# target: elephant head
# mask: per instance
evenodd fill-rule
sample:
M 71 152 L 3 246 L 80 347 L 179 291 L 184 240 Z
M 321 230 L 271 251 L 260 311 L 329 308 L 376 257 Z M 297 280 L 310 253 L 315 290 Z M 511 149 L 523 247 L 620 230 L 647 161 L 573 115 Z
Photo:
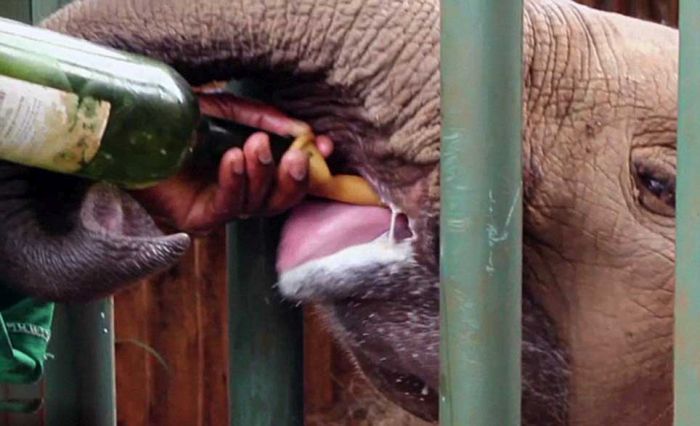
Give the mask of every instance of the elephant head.
M 334 168 L 364 176 L 399 215 L 390 236 L 391 212 L 386 209 L 312 201 L 293 209 L 283 232 L 278 261 L 280 291 L 289 299 L 318 304 L 325 320 L 375 385 L 395 402 L 427 420 L 437 418 L 439 323 L 438 319 L 440 78 L 439 71 L 439 4 L 438 0 L 396 1 L 373 0 L 338 2 L 323 0 L 200 0 L 79 0 L 43 23 L 48 28 L 163 60 L 181 72 L 192 85 L 243 77 L 263 80 L 272 94 L 269 102 L 335 140 Z M 669 423 L 672 411 L 672 356 L 677 32 L 669 28 L 595 10 L 563 0 L 526 0 L 524 10 L 523 140 L 524 164 L 523 416 L 525 424 L 626 424 Z

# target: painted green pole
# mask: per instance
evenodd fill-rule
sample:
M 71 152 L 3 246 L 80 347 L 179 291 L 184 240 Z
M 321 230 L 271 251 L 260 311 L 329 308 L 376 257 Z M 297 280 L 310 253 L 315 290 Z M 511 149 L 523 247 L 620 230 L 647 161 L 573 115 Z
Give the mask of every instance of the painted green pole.
M 50 426 L 59 425 L 74 425 L 81 424 L 99 426 L 116 426 L 116 404 L 114 342 L 113 302 L 110 297 L 93 303 L 56 306 L 52 328 L 52 336 L 48 351 L 51 356 L 45 363 L 45 424 Z M 70 0 L 1 0 L 0 5 L 0 16 L 25 22 L 36 24 L 58 8 L 70 2 Z M 44 424 L 38 415 L 30 418 L 28 414 L 21 424 Z
M 45 18 L 63 6 L 71 2 L 73 0 L 31 0 L 31 13 L 32 19 L 34 23 L 38 23 Z
M 46 363 L 46 394 L 45 398 L 46 410 L 45 418 L 48 426 L 74 425 L 113 426 L 117 425 L 113 302 L 112 297 L 95 302 L 82 304 L 57 305 L 52 330 L 52 339 L 48 350 L 52 357 Z
M 521 261 L 522 225 L 521 162 L 522 0 L 443 0 L 441 4 L 442 22 L 441 49 L 442 107 L 441 185 L 442 189 L 441 236 L 441 381 L 440 424 L 444 426 L 520 425 Z
M 674 424 L 678 426 L 696 425 L 700 416 L 700 326 L 700 261 L 700 192 L 697 188 L 700 181 L 700 170 L 698 166 L 700 159 L 700 121 L 697 117 L 700 110 L 700 0 L 681 0 L 680 5 L 680 42 L 677 171 L 676 273 L 674 351 Z
M 228 228 L 229 329 L 230 343 L 229 363 L 230 378 L 229 382 L 230 424 L 234 426 L 303 426 L 303 323 L 300 309 L 281 300 L 279 293 L 274 287 L 277 279 L 275 264 L 279 234 L 283 220 L 279 218 L 269 219 L 254 219 L 232 223 Z M 265 82 L 250 80 L 236 80 L 229 83 L 229 90 L 239 95 L 269 102 L 270 89 Z
M 300 310 L 281 301 L 280 296 L 274 287 L 276 281 L 275 258 L 280 224 L 279 220 L 252 219 L 229 225 L 228 253 L 229 259 L 229 282 L 230 378 L 229 382 L 230 422 L 231 426 L 303 426 L 303 368 L 302 323 Z
M 99 426 L 117 426 L 116 397 L 114 310 L 112 297 L 85 304 L 57 305 L 49 350 L 53 357 L 46 362 L 46 422 L 49 426 L 68 424 L 81 424 Z M 61 7 L 71 2 L 71 0 L 31 0 L 30 17 L 32 22 L 36 24 Z
M 2 17 L 24 22 L 27 23 L 31 23 L 32 7 L 30 0 L 3 0 L 0 10 Z

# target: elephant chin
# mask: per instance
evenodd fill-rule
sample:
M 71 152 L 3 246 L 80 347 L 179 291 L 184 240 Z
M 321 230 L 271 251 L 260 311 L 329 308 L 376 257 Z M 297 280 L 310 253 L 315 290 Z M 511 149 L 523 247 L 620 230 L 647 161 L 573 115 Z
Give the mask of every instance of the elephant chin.
M 0 234 L 2 241 L 0 248 L 0 267 L 3 283 L 19 293 L 47 300 L 79 302 L 105 296 L 134 281 L 173 265 L 188 248 L 190 239 L 186 234 L 164 235 L 143 208 L 126 193 L 110 185 L 101 183 L 93 184 L 79 179 L 10 166 L 10 170 L 20 172 L 8 174 L 3 166 L 0 194 L 7 199 L 0 209 Z

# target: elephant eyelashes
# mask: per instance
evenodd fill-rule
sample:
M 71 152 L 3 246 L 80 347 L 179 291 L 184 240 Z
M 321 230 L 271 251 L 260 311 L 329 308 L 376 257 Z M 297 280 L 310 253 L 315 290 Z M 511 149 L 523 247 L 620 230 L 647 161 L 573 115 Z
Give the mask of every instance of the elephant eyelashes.
M 636 166 L 636 178 L 639 191 L 639 200 L 642 205 L 649 210 L 655 213 L 666 216 L 674 216 L 675 212 L 675 177 L 640 165 Z

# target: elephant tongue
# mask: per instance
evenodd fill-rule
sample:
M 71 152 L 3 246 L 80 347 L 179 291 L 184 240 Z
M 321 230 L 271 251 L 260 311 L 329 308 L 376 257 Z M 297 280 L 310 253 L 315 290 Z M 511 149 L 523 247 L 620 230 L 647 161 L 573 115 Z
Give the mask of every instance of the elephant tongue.
M 368 242 L 376 238 L 389 230 L 391 219 L 391 211 L 385 208 L 353 205 L 341 203 L 324 201 L 306 201 L 293 209 L 283 228 L 281 241 L 278 248 L 277 267 L 278 273 L 282 273 L 311 260 L 327 256 L 350 246 Z

